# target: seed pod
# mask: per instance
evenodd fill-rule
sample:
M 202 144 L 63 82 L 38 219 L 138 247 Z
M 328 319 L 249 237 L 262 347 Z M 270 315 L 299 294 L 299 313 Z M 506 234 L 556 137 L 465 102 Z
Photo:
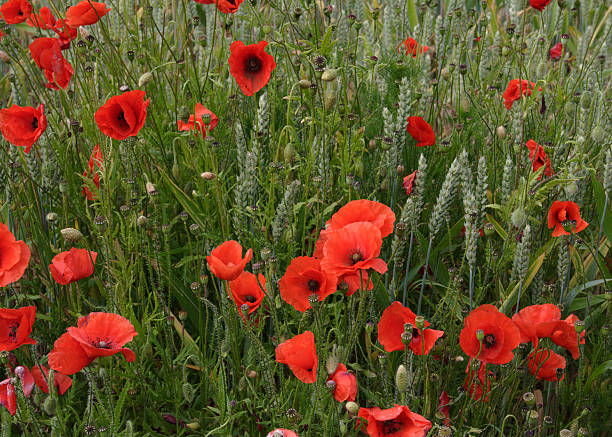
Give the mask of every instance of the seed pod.
M 306 79 L 303 79 L 299 81 L 298 84 L 301 89 L 308 89 L 310 88 L 312 84 L 311 81 L 310 81 Z
M 326 82 L 330 82 L 336 79 L 338 75 L 338 71 L 335 69 L 328 69 L 323 72 L 320 79 Z
M 74 228 L 65 228 L 60 231 L 60 232 L 65 241 L 71 244 L 75 243 L 82 239 L 83 238 L 83 234 L 78 230 Z

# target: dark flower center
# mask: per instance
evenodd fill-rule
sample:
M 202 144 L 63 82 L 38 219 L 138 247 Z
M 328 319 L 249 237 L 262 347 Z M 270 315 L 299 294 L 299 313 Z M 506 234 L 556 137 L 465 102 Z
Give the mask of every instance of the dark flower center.
M 97 338 L 96 337 L 96 341 L 92 341 L 92 345 L 97 348 L 104 349 L 111 349 L 113 348 L 112 343 L 108 338 L 103 339 Z
M 126 122 L 125 116 L 123 111 L 120 111 L 118 115 L 117 116 L 117 120 L 121 122 Z
M 225 0 L 233 6 L 236 6 L 235 0 Z
M 402 428 L 402 422 L 396 419 L 389 419 L 391 420 L 384 421 L 382 425 L 382 428 L 384 435 L 392 434 L 397 432 L 401 430 Z
M 354 265 L 360 261 L 362 261 L 364 258 L 360 251 L 357 250 L 357 251 L 352 252 L 350 256 L 349 255 L 349 259 L 352 265 Z
M 496 340 L 494 335 L 492 334 L 487 334 L 484 338 L 484 339 L 483 343 L 486 349 L 493 347 L 496 343 Z
M 312 279 L 308 281 L 307 285 L 309 290 L 313 292 L 319 291 L 320 285 L 321 284 L 317 281 L 313 279 Z
M 9 332 L 8 333 L 8 337 L 10 341 L 15 342 L 17 341 L 16 337 L 17 333 L 17 330 L 19 325 L 15 324 L 8 327 Z
M 33 118 L 32 122 L 31 123 L 32 130 L 36 130 L 37 129 L 39 125 L 38 120 L 37 118 Z
M 413 328 L 412 331 L 412 338 L 414 339 L 419 337 L 419 330 L 417 328 Z
M 261 60 L 257 57 L 254 56 L 247 59 L 245 63 L 245 68 L 246 72 L 254 74 L 254 73 L 258 73 L 261 69 L 262 68 L 262 64 Z
M 248 295 L 245 297 L 245 301 L 250 303 L 254 303 L 256 302 L 256 298 L 255 297 L 251 295 Z

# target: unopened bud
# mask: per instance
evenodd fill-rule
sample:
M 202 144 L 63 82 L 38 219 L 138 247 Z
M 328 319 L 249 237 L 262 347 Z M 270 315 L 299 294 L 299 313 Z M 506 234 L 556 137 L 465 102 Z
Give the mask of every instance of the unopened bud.
M 406 390 L 408 386 L 408 372 L 405 366 L 402 363 L 397 369 L 395 377 L 395 381 L 397 388 L 400 393 L 404 393 Z
M 347 402 L 345 406 L 346 410 L 350 413 L 353 414 L 357 414 L 359 410 L 359 406 L 357 403 L 353 402 Z
M 10 62 L 10 58 L 6 52 L 0 50 L 0 60 L 1 60 L 6 63 L 8 63 Z
M 187 423 L 185 426 L 189 429 L 195 431 L 199 430 L 200 429 L 200 425 L 199 421 L 193 421 L 195 422 Z
M 47 214 L 46 217 L 47 222 L 52 224 L 56 222 L 57 222 L 58 218 L 59 218 L 57 213 L 53 212 L 51 212 Z
M 193 387 L 189 382 L 185 382 L 184 384 L 183 382 L 181 389 L 182 389 L 182 393 L 185 400 L 188 404 L 191 404 L 195 396 L 195 392 Z
M 496 131 L 497 137 L 501 139 L 505 137 L 506 133 L 506 128 L 503 126 L 498 126 L 496 129 Z
M 69 243 L 75 243 L 82 239 L 83 238 L 83 234 L 78 230 L 74 228 L 65 228 L 60 231 L 60 232 L 65 241 Z
M 158 192 L 154 184 L 150 182 L 146 182 L 145 187 L 147 194 L 151 196 L 154 196 L 158 194 Z
M 328 69 L 323 72 L 320 79 L 326 82 L 330 82 L 336 79 L 338 75 L 338 71 L 335 69 Z
M 152 81 L 153 77 L 153 76 L 151 72 L 145 72 L 145 73 L 141 75 L 138 81 L 138 85 L 139 87 L 143 87 L 145 86 Z
M 47 397 L 43 403 L 43 409 L 47 415 L 51 416 L 55 416 L 57 412 L 57 401 L 53 398 L 49 396 L 50 397 Z
M 310 81 L 306 79 L 303 79 L 299 81 L 298 84 L 301 89 L 308 89 L 310 88 L 312 84 L 311 81 Z
M 216 175 L 215 173 L 209 172 L 204 172 L 200 175 L 202 179 L 207 180 L 211 180 L 215 179 Z
M 559 433 L 559 437 L 573 437 L 573 434 L 571 430 L 567 429 L 562 429 Z

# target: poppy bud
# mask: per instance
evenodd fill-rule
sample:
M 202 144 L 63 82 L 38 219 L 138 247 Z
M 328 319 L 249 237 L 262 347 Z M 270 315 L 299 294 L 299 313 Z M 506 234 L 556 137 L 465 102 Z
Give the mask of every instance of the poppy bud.
M 189 429 L 195 431 L 196 431 L 200 429 L 200 425 L 199 421 L 196 420 L 196 421 L 189 423 L 188 422 L 185 426 Z
M 510 54 L 510 48 L 508 46 L 504 46 L 503 48 L 502 46 L 502 56 L 506 57 L 507 56 Z
M 298 7 L 299 8 L 295 8 L 293 12 L 293 16 L 295 20 L 298 20 L 302 14 L 303 13 L 302 9 Z
M 154 184 L 150 182 L 146 182 L 145 187 L 147 194 L 151 196 L 154 196 L 158 194 L 158 192 Z
M 75 243 L 82 239 L 83 235 L 80 231 L 74 228 L 65 228 L 60 231 L 60 232 L 65 241 L 71 244 Z
M 262 28 L 262 32 L 265 36 L 266 35 L 270 34 L 272 30 L 271 26 L 267 25 L 264 25 Z
M 601 127 L 603 126 L 599 125 L 593 128 L 591 132 L 591 137 L 593 141 L 598 143 L 602 142 L 605 137 L 605 130 Z
M 359 406 L 357 403 L 353 402 L 347 402 L 345 406 L 346 410 L 350 413 L 353 414 L 357 414 L 359 410 Z
M 332 93 L 326 93 L 324 100 L 324 105 L 325 109 L 329 111 L 330 110 L 335 106 L 336 100 L 335 95 Z
M 371 151 L 375 150 L 376 146 L 376 140 L 374 139 L 370 139 L 368 143 L 368 149 Z
M 403 176 L 405 169 L 405 167 L 401 164 L 397 166 L 397 173 L 399 176 Z
M 45 400 L 42 407 L 46 414 L 50 416 L 55 416 L 57 412 L 57 402 L 53 397 L 49 396 Z
M 216 175 L 215 173 L 209 172 L 204 172 L 200 175 L 202 179 L 207 180 L 211 180 L 215 179 Z
M 139 87 L 143 87 L 150 83 L 153 78 L 153 76 L 151 72 L 144 72 L 140 77 L 138 81 L 138 85 Z
M 568 429 L 562 429 L 559 433 L 559 437 L 572 437 L 573 435 L 572 431 Z
M 182 389 L 182 393 L 185 400 L 188 404 L 191 404 L 195 396 L 194 388 L 193 387 L 189 382 L 185 382 L 184 384 L 183 382 L 181 389 Z
M 306 79 L 303 79 L 299 81 L 298 84 L 301 89 L 308 89 L 310 88 L 312 84 L 311 81 L 310 81 Z
M 336 79 L 338 75 L 338 71 L 335 69 L 328 69 L 323 72 L 320 79 L 326 82 L 330 82 Z
M 6 63 L 9 63 L 10 61 L 10 59 L 7 53 L 3 51 L 0 50 L 0 60 L 1 60 Z
M 527 421 L 530 426 L 535 426 L 538 422 L 538 418 L 539 416 L 538 411 L 534 410 L 529 410 L 526 415 Z
M 354 163 L 354 172 L 356 176 L 361 177 L 363 176 L 364 166 L 363 162 L 361 161 L 357 161 L 355 162 Z
M 408 386 L 408 372 L 405 366 L 402 363 L 397 369 L 395 377 L 395 381 L 397 388 L 400 393 L 404 393 L 406 390 Z
M 326 361 L 325 368 L 329 375 L 333 375 L 336 371 L 339 363 L 337 356 L 337 355 L 334 350 L 329 356 L 328 356 Z
M 148 223 L 148 218 L 144 216 L 139 216 L 136 221 L 136 224 L 140 227 L 146 227 Z
M 283 152 L 284 158 L 286 164 L 291 164 L 296 161 L 297 156 L 297 152 L 294 145 L 292 143 L 288 143 L 285 147 Z
M 347 424 L 343 421 L 341 420 L 339 424 L 340 430 L 340 435 L 346 435 L 346 434 L 348 430 Z M 350 25 L 350 20 L 349 23 Z
M 441 71 L 441 75 L 443 79 L 448 79 L 450 76 L 450 72 L 448 68 L 446 67 L 444 67 Z
M 58 221 L 58 214 L 53 212 L 51 212 L 46 215 L 46 219 L 48 223 L 52 224 Z

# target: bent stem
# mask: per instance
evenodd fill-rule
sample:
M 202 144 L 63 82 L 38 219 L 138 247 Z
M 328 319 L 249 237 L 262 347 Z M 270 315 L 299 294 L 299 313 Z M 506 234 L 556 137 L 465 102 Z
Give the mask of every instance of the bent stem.
M 430 256 L 432 243 L 433 241 L 433 237 L 430 237 L 427 252 L 422 279 L 421 289 L 420 290 L 418 303 L 417 310 L 417 314 L 421 314 L 422 300 L 425 284 L 426 277 L 427 273 L 429 260 Z

